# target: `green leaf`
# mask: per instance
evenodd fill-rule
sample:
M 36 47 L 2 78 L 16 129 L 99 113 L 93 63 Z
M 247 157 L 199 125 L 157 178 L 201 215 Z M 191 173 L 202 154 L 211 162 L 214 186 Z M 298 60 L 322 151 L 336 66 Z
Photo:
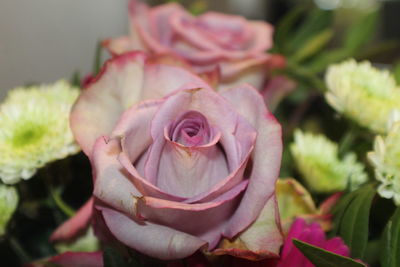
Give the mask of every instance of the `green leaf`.
M 70 80 L 71 85 L 76 87 L 80 87 L 81 85 L 81 77 L 79 71 L 75 71 L 72 76 Z
M 383 267 L 396 267 L 400 266 L 400 207 L 398 207 L 392 217 L 387 224 L 384 231 L 381 241 L 381 246 L 382 252 L 380 262 Z
M 324 52 L 325 53 L 321 53 L 310 63 L 309 63 L 308 67 L 312 73 L 318 73 L 326 69 L 328 65 L 341 61 L 351 56 L 352 55 L 348 50 L 341 48 L 340 49 L 336 49 Z
M 339 266 L 344 267 L 365 267 L 367 266 L 350 258 L 342 256 L 312 245 L 293 238 L 294 245 L 302 252 L 305 257 L 309 260 L 317 267 L 335 267 Z
M 344 47 L 351 52 L 355 52 L 364 45 L 372 38 L 377 26 L 378 16 L 378 12 L 375 11 L 367 14 L 351 26 L 347 32 L 344 42 Z
M 331 237 L 336 236 L 339 234 L 340 224 L 341 221 L 345 212 L 349 205 L 356 195 L 358 191 L 354 191 L 352 192 L 347 194 L 339 200 L 339 201 L 332 210 L 332 213 L 334 217 L 333 222 L 334 226 L 332 231 L 331 232 Z
M 94 60 L 93 64 L 93 68 L 92 72 L 93 77 L 97 75 L 99 73 L 102 63 L 102 52 L 103 48 L 102 43 L 101 41 L 98 41 L 96 47 Z
M 373 198 L 375 194 L 375 188 L 371 185 L 367 185 L 357 190 L 357 194 L 348 206 L 343 215 L 340 225 L 340 229 L 339 233 L 349 247 L 350 248 L 352 257 L 357 258 L 363 258 L 367 243 L 368 239 L 369 227 L 369 219 L 370 209 Z
M 294 35 L 290 40 L 286 40 L 289 44 L 289 52 L 294 52 L 300 47 L 304 45 L 304 43 L 312 38 L 318 33 L 328 28 L 331 23 L 332 19 L 332 11 L 325 11 L 315 8 L 308 14 L 304 22 L 302 23 L 300 28 Z
M 291 78 L 304 85 L 306 88 L 311 89 L 315 89 L 320 92 L 322 92 L 326 91 L 325 83 L 315 74 L 309 71 L 309 70 L 294 63 L 288 62 L 287 66 L 285 70 L 285 74 Z
M 193 15 L 197 16 L 207 11 L 208 7 L 208 3 L 204 0 L 197 0 L 192 3 L 191 4 L 188 8 L 188 9 Z
M 333 31 L 329 29 L 326 29 L 317 34 L 311 38 L 301 46 L 293 56 L 292 59 L 293 60 L 297 62 L 300 62 L 314 55 L 320 51 L 331 39 L 333 35 Z
M 361 50 L 354 55 L 355 59 L 359 61 L 360 60 L 373 58 L 382 57 L 382 56 L 391 54 L 396 53 L 400 44 L 400 40 L 393 39 L 391 40 L 385 40 L 366 48 L 366 49 Z
M 396 80 L 397 84 L 400 84 L 400 62 L 397 62 L 394 66 L 393 70 L 393 74 Z
M 120 253 L 119 251 L 110 247 L 106 247 L 104 250 L 103 255 L 103 261 L 104 267 L 130 267 L 130 265 L 128 263 Z
M 292 32 L 293 28 L 298 21 L 301 15 L 307 10 L 305 6 L 301 5 L 300 5 L 295 8 L 294 8 L 284 16 L 282 20 L 280 20 L 276 27 L 275 36 L 274 35 L 275 43 L 279 51 L 282 53 L 285 51 L 285 46 L 287 45 L 287 41 L 288 37 Z

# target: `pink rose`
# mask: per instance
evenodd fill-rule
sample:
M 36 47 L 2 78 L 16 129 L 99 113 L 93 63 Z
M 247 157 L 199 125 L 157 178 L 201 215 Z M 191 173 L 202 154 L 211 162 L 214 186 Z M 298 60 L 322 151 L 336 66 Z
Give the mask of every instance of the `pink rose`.
M 285 66 L 285 59 L 279 55 L 273 55 L 265 53 L 273 46 L 273 26 L 263 21 L 250 21 L 240 16 L 209 12 L 196 17 L 187 12 L 183 7 L 176 3 L 170 3 L 151 8 L 139 1 L 132 0 L 129 7 L 131 26 L 130 36 L 125 36 L 115 39 L 106 40 L 104 44 L 112 54 L 116 55 L 133 50 L 145 50 L 155 54 L 169 54 L 183 59 L 190 63 L 197 73 L 207 72 L 216 68 L 220 69 L 222 87 L 237 85 L 244 82 L 249 83 L 261 91 L 264 87 L 271 75 L 271 69 Z
M 94 186 L 95 208 L 113 237 L 124 244 L 145 254 L 162 259 L 176 259 L 189 256 L 199 249 L 219 254 L 232 254 L 252 258 L 278 257 L 282 236 L 280 228 L 275 195 L 275 183 L 279 172 L 282 148 L 280 125 L 266 108 L 261 95 L 251 86 L 245 85 L 222 91 L 218 94 L 206 83 L 186 70 L 166 65 L 149 63 L 142 53 L 132 53 L 117 57 L 108 62 L 102 72 L 88 88 L 83 91 L 72 112 L 72 128 L 78 142 L 90 157 L 94 174 Z M 240 247 L 219 247 L 220 241 L 227 240 L 234 242 L 240 239 Z

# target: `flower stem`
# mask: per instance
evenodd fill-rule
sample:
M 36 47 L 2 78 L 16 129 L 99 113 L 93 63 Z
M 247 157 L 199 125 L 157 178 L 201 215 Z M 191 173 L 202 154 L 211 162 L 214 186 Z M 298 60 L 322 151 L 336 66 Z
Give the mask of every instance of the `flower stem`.
M 350 149 L 353 143 L 356 139 L 358 136 L 358 131 L 356 127 L 352 126 L 351 127 L 342 138 L 340 141 L 339 146 L 339 155 L 342 156 Z
M 74 214 L 75 216 L 75 210 L 63 201 L 59 192 L 59 190 L 55 190 L 52 186 L 49 186 L 50 193 L 53 200 L 56 205 L 63 213 L 69 217 L 72 217 Z
M 9 241 L 10 245 L 14 251 L 21 260 L 22 262 L 26 263 L 31 261 L 31 258 L 21 245 L 18 240 L 14 237 L 9 237 Z

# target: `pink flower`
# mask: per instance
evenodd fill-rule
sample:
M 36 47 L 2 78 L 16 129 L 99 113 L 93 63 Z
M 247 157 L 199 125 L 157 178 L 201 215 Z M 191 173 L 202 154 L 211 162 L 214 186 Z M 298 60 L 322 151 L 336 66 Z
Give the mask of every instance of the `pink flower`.
M 208 72 L 216 68 L 220 69 L 222 87 L 236 85 L 244 82 L 249 83 L 260 90 L 264 87 L 271 74 L 271 70 L 285 66 L 285 59 L 279 55 L 273 55 L 265 53 L 273 46 L 273 26 L 263 21 L 250 21 L 240 16 L 212 12 L 208 12 L 197 17 L 193 16 L 177 3 L 170 3 L 151 8 L 139 1 L 131 0 L 129 8 L 131 31 L 129 36 L 106 40 L 104 44 L 112 54 L 116 55 L 133 50 L 145 50 L 155 54 L 169 54 L 181 58 L 190 63 L 197 73 Z
M 307 224 L 304 219 L 296 219 L 292 225 L 284 243 L 282 251 L 279 259 L 269 259 L 257 262 L 253 261 L 248 261 L 244 259 L 232 259 L 228 266 L 237 267 L 314 267 L 314 265 L 297 249 L 293 243 L 293 239 L 297 239 L 337 254 L 347 257 L 349 256 L 349 248 L 346 246 L 341 238 L 337 237 L 326 239 L 325 233 L 318 223 Z
M 113 237 L 126 245 L 145 254 L 162 259 L 177 259 L 189 256 L 198 250 L 215 251 L 223 237 L 232 239 L 240 234 L 242 242 L 240 250 L 245 248 L 260 257 L 277 257 L 282 240 L 275 198 L 275 184 L 279 171 L 282 148 L 280 125 L 266 108 L 262 98 L 254 88 L 246 85 L 222 91 L 218 94 L 206 83 L 186 70 L 166 65 L 149 63 L 143 54 L 131 53 L 115 58 L 106 64 L 102 72 L 87 89 L 83 91 L 72 112 L 71 126 L 78 142 L 90 158 L 94 174 L 95 211 L 99 212 Z
M 65 252 L 65 253 L 58 255 L 52 257 L 48 259 L 38 261 L 33 263 L 25 264 L 24 267 L 42 267 L 51 266 L 74 267 L 103 267 L 103 261 L 102 252 Z
M 303 267 L 313 267 L 314 265 L 294 246 L 293 241 L 294 238 L 337 254 L 348 257 L 349 255 L 349 249 L 344 243 L 342 239 L 338 237 L 327 239 L 324 232 L 318 223 L 313 223 L 309 225 L 302 219 L 297 219 L 292 225 L 284 244 L 282 252 L 281 257 L 276 267 L 290 267 L 294 266 Z

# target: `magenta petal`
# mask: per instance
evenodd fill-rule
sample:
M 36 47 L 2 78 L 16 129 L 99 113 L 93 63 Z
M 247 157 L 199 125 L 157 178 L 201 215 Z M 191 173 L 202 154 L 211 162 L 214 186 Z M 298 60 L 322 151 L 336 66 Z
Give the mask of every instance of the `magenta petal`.
M 259 93 L 255 89 L 246 85 L 241 87 L 226 90 L 221 93 L 225 98 L 235 106 L 239 107 L 239 113 L 256 129 L 258 134 L 252 156 L 253 162 L 252 170 L 249 176 L 250 182 L 238 209 L 230 222 L 230 226 L 224 234 L 230 238 L 234 236 L 254 221 L 258 216 L 269 198 L 274 194 L 275 184 L 279 174 L 282 150 L 281 128 L 279 124 L 270 112 L 266 108 L 263 100 Z M 280 243 L 275 245 L 279 247 Z
M 328 251 L 344 256 L 349 256 L 349 249 L 339 237 L 336 237 L 326 241 L 325 233 L 317 222 L 310 225 L 307 224 L 304 219 L 296 219 L 292 225 L 289 232 L 284 245 L 280 260 L 277 267 L 289 267 L 293 266 L 310 267 L 315 266 L 293 245 L 293 239 L 295 238 Z
M 90 220 L 92 216 L 93 206 L 93 196 L 81 207 L 73 217 L 69 219 L 56 229 L 51 235 L 50 240 L 54 242 L 57 241 L 67 241 L 72 239 L 82 232 L 88 227 Z
M 324 249 L 343 256 L 348 257 L 350 256 L 350 251 L 346 244 L 344 242 L 340 237 L 335 237 L 333 238 L 328 240 L 325 244 Z
M 47 260 L 43 263 L 34 263 L 29 265 L 25 265 L 26 267 L 30 266 L 35 267 L 55 266 L 68 267 L 103 267 L 103 252 L 66 252 L 55 256 Z
M 199 249 L 205 246 L 206 242 L 198 238 L 162 225 L 160 225 L 150 222 L 144 222 L 143 224 L 139 224 L 125 215 L 117 211 L 106 208 L 102 208 L 102 213 L 106 223 L 113 235 L 124 244 L 145 254 L 164 260 L 183 258 L 191 255 Z

